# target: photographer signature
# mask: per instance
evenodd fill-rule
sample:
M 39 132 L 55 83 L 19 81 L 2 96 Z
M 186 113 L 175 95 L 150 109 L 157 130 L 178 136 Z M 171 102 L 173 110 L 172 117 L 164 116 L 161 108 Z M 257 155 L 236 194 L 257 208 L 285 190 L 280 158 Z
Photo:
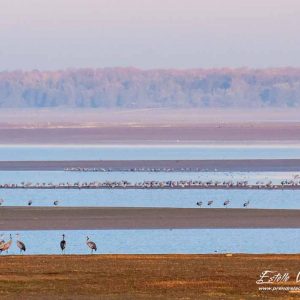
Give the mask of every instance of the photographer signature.
M 277 271 L 265 270 L 260 274 L 260 278 L 256 281 L 256 284 L 266 284 L 281 283 L 288 282 L 290 278 L 290 274 L 286 272 L 287 273 L 281 273 Z M 300 273 L 299 271 L 296 277 L 296 283 L 300 283 Z

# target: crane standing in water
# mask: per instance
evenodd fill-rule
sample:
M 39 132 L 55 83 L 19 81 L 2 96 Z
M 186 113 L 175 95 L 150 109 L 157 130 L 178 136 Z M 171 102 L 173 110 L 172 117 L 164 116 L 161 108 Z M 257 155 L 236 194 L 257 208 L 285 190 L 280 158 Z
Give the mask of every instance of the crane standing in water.
M 226 207 L 230 204 L 230 200 L 227 200 L 223 203 L 224 207 Z
M 8 251 L 12 244 L 12 236 L 10 233 L 10 240 L 7 242 L 2 243 L 2 242 L 1 240 L 0 247 L 0 254 L 5 251 L 8 253 Z
M 63 233 L 62 238 L 62 239 L 60 243 L 60 247 L 63 255 L 65 253 L 66 243 L 65 239 L 65 235 Z
M 26 247 L 24 243 L 23 242 L 19 240 L 19 236 L 21 235 L 17 234 L 16 233 L 17 241 L 17 246 L 20 250 L 20 254 L 23 254 L 21 253 L 26 251 Z
M 243 208 L 244 206 L 245 208 L 249 206 L 250 202 L 249 200 L 243 204 Z
M 202 201 L 199 201 L 195 204 L 200 207 L 201 207 L 203 203 Z
M 86 243 L 87 245 L 91 250 L 91 254 L 93 254 L 93 251 L 97 251 L 97 247 L 95 243 L 92 241 L 91 242 L 89 238 L 87 235 L 87 239 Z

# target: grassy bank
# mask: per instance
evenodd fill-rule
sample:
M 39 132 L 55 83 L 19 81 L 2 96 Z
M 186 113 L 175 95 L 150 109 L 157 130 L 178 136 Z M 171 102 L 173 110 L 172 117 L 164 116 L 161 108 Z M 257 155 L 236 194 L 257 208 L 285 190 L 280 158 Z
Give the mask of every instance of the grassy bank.
M 300 269 L 300 255 L 235 255 L 231 256 L 219 255 L 95 255 L 91 256 L 6 256 L 0 257 L 0 299 L 13 299 L 23 297 L 23 299 L 172 299 L 255 299 L 260 296 L 269 299 L 276 298 L 280 299 L 299 298 L 299 293 L 259 291 L 256 281 L 263 270 L 274 270 L 282 273 L 289 272 L 291 277 L 288 283 L 282 284 L 276 284 L 276 286 L 296 286 L 295 278 Z

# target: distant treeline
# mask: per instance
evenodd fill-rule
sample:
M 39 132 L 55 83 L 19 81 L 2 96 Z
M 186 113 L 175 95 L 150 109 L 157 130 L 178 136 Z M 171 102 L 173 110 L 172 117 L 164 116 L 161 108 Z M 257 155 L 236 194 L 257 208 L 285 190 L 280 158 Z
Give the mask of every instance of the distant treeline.
M 300 69 L 293 68 L 254 70 L 250 69 L 172 70 L 151 70 L 147 71 L 130 68 L 114 68 L 112 69 L 80 69 L 48 72 L 40 71 L 24 72 L 20 71 L 8 72 L 0 72 L 0 107 L 30 107 L 34 108 L 45 107 L 86 107 L 129 108 L 168 107 L 177 108 L 200 107 L 294 107 L 300 106 Z

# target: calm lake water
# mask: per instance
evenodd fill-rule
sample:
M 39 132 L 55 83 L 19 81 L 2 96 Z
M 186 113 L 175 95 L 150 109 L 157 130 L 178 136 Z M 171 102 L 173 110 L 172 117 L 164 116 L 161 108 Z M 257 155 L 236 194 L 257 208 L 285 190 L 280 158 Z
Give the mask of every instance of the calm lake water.
M 250 204 L 248 208 L 275 209 L 300 209 L 300 190 L 232 190 L 22 190 L 18 190 L 0 190 L 0 198 L 4 199 L 2 206 L 27 206 L 28 200 L 33 200 L 32 206 L 53 206 L 54 200 L 59 200 L 59 206 L 76 207 L 82 207 L 86 206 L 93 207 L 160 207 L 187 208 L 196 208 L 196 202 L 203 201 L 203 208 L 197 209 L 205 209 L 209 200 L 215 200 L 211 207 L 218 208 L 222 207 L 225 200 L 229 199 L 230 203 L 227 207 L 236 208 L 241 208 L 245 202 L 249 200 Z
M 66 254 L 89 254 L 90 250 L 85 243 L 87 234 L 97 245 L 98 249 L 97 254 L 194 254 L 217 253 L 300 253 L 300 246 L 298 242 L 300 239 L 300 229 L 190 229 L 184 229 L 180 230 L 106 230 L 74 231 L 19 231 L 20 238 L 26 245 L 27 249 L 26 254 L 57 254 L 61 253 L 59 244 L 63 233 L 65 234 L 67 243 Z M 8 254 L 20 254 L 15 242 L 17 231 L 5 232 L 5 241 L 9 238 L 11 232 L 14 242 Z
M 272 146 L 247 145 L 227 146 L 217 145 L 201 146 L 203 145 L 183 146 L 141 146 L 136 145 L 132 146 L 63 146 L 65 147 L 57 146 L 0 146 L 0 160 L 11 161 L 16 160 L 20 160 L 24 161 L 29 160 L 104 160 L 154 160 L 159 159 L 163 160 L 198 159 L 252 159 L 259 158 L 264 159 L 279 158 L 300 158 L 300 145 L 270 145 Z
M 300 253 L 300 229 L 191 229 L 167 230 L 111 230 L 47 231 L 19 231 L 22 241 L 26 243 L 27 250 L 26 254 L 60 254 L 59 243 L 63 232 L 66 236 L 67 244 L 66 254 L 86 254 L 91 253 L 85 243 L 87 234 L 97 244 L 100 254 L 155 254 L 180 253 L 184 254 L 211 253 Z M 26 206 L 29 199 L 33 201 L 33 206 L 52 206 L 54 200 L 59 200 L 59 206 L 165 207 L 196 208 L 196 201 L 203 201 L 203 207 L 207 207 L 207 200 L 214 200 L 212 207 L 222 207 L 225 200 L 230 199 L 229 207 L 238 208 L 243 207 L 243 203 L 250 200 L 249 208 L 266 208 L 300 209 L 300 191 L 283 190 L 9 190 L 1 189 L 0 196 L 4 201 L 3 206 Z M 17 160 L 72 160 L 167 159 L 227 159 L 300 158 L 300 145 L 287 145 L 285 146 L 215 146 L 145 147 L 138 146 L 88 147 L 0 147 L 0 160 L 12 161 Z M 209 181 L 247 180 L 250 184 L 258 181 L 278 183 L 286 179 L 291 180 L 297 175 L 293 172 L 186 172 L 158 173 L 140 172 L 136 173 L 126 172 L 83 173 L 65 172 L 20 172 L 0 172 L 0 183 L 42 182 L 51 183 L 70 182 L 113 181 L 126 180 L 132 182 L 138 182 L 146 180 L 194 180 Z M 14 242 L 8 254 L 18 254 L 19 250 L 15 245 L 16 231 L 6 231 L 4 236 L 7 241 L 10 232 L 13 236 Z
M 149 190 L 145 189 L 139 190 L 87 190 L 83 189 L 79 190 L 64 189 L 54 190 L 6 189 L 0 189 L 0 198 L 4 199 L 3 206 L 26 206 L 29 200 L 33 200 L 33 206 L 52 206 L 54 200 L 59 200 L 59 206 L 67 206 L 140 207 L 167 207 L 190 208 L 196 207 L 196 201 L 203 201 L 203 208 L 208 200 L 214 200 L 212 207 L 222 207 L 225 200 L 230 199 L 230 207 L 235 208 L 242 207 L 244 202 L 250 201 L 249 208 L 295 208 L 300 209 L 300 191 L 298 190 L 220 190 Z M 28 171 L 8 172 L 2 171 L 0 174 L 0 183 L 20 183 L 24 181 L 53 183 L 68 182 L 114 181 L 127 180 L 131 182 L 135 182 L 147 180 L 159 180 L 163 181 L 172 180 L 197 180 L 206 181 L 211 180 L 226 181 L 231 180 L 235 181 L 242 180 L 246 180 L 253 185 L 258 181 L 278 183 L 286 179 L 293 179 L 296 174 L 292 172 L 196 172 L 187 173 L 173 172 L 169 173 L 129 172 L 119 172 L 81 173 L 57 171 L 53 172 L 49 171 L 35 172 L 37 171 Z

